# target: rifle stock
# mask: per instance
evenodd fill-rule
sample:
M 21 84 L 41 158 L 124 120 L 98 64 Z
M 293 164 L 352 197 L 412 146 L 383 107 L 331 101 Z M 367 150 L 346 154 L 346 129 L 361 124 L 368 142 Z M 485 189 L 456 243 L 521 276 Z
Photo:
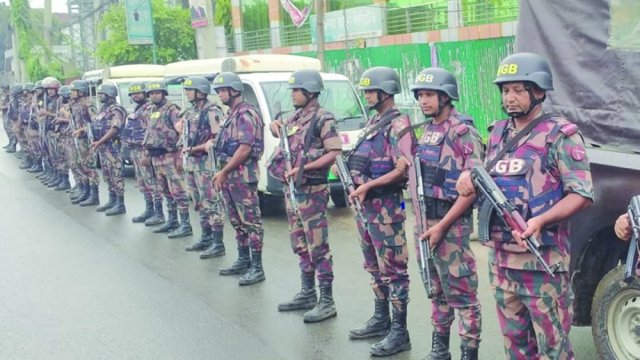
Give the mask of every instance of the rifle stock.
M 427 229 L 427 222 L 426 213 L 427 213 L 424 189 L 422 173 L 422 168 L 420 158 L 416 155 L 414 158 L 414 168 L 416 176 L 416 192 L 418 199 L 419 214 L 416 214 L 416 218 L 418 226 L 418 237 L 416 240 L 419 245 L 421 274 L 423 282 L 428 298 L 433 298 L 433 287 L 432 276 L 430 270 L 430 266 L 433 259 L 433 255 L 428 240 L 421 240 L 420 237 Z
M 355 190 L 355 186 L 349 170 L 345 160 L 342 155 L 337 155 L 335 160 L 338 170 L 338 174 L 343 186 L 345 193 L 347 197 Z M 367 223 L 362 210 L 362 205 L 359 198 L 355 198 L 352 205 L 364 227 Z
M 279 133 L 281 144 L 281 146 L 285 160 L 285 168 L 287 172 L 291 171 L 293 165 L 292 160 L 293 162 L 292 156 L 289 145 L 286 124 L 282 124 L 282 125 L 279 129 Z M 296 190 L 294 180 L 293 178 L 286 180 L 288 184 L 288 189 L 292 207 L 294 212 L 298 212 L 298 205 L 296 195 Z

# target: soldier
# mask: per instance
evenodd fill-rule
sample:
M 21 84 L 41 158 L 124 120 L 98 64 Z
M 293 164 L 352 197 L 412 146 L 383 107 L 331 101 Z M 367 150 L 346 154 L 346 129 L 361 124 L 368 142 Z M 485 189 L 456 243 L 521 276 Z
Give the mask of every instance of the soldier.
M 335 125 L 334 115 L 321 107 L 317 100 L 324 87 L 323 81 L 319 72 L 314 70 L 301 70 L 293 73 L 289 81 L 289 87 L 293 104 L 296 110 L 287 121 L 277 120 L 271 122 L 270 129 L 275 138 L 279 138 L 281 129 L 284 125 L 292 159 L 291 170 L 287 171 L 283 149 L 278 147 L 268 167 L 269 174 L 282 181 L 295 183 L 295 194 L 291 194 L 285 186 L 284 190 L 292 251 L 297 255 L 301 274 L 301 290 L 289 301 L 278 305 L 278 311 L 312 309 L 304 314 L 304 322 L 310 323 L 322 321 L 337 315 L 336 309 L 332 294 L 333 270 L 333 261 L 328 241 L 327 208 L 329 197 L 329 191 L 327 179 L 329 169 L 335 158 L 342 150 L 342 143 Z M 315 286 L 315 275 L 317 275 L 321 296 L 318 302 Z
M 129 85 L 128 93 L 132 102 L 136 104 L 134 111 L 127 116 L 127 120 L 121 135 L 121 140 L 125 146 L 129 149 L 129 153 L 134 165 L 135 175 L 137 187 L 143 194 L 145 201 L 145 211 L 140 215 L 132 218 L 133 223 L 144 223 L 148 226 L 163 224 L 165 220 L 163 212 L 162 194 L 156 180 L 154 169 L 148 156 L 142 145 L 146 130 L 149 120 L 149 116 L 152 106 L 145 93 L 146 86 L 144 82 L 133 82 Z
M 143 143 L 156 174 L 156 180 L 167 200 L 168 214 L 168 221 L 161 227 L 154 229 L 153 233 L 160 233 L 169 232 L 169 238 L 176 238 L 192 235 L 192 230 L 189 217 L 189 206 L 184 184 L 182 161 L 178 146 L 179 134 L 175 127 L 178 118 L 179 108 L 174 104 L 166 99 L 168 93 L 165 83 L 161 81 L 155 81 L 147 84 L 146 92 L 153 105 L 150 111 L 149 119 Z M 178 209 L 180 213 L 180 223 L 178 219 Z
M 630 241 L 633 235 L 633 231 L 629 217 L 627 213 L 624 213 L 619 216 L 616 221 L 614 228 L 615 233 L 617 237 L 624 241 Z M 638 277 L 640 277 L 640 247 L 638 247 L 638 255 L 636 255 L 635 274 Z
M 24 131 L 19 120 L 19 114 L 22 100 L 21 100 L 23 85 L 21 84 L 16 84 L 11 87 L 11 99 L 9 104 L 9 108 L 7 113 L 13 133 L 16 138 L 16 142 L 20 145 L 20 151 L 23 152 L 25 151 L 26 143 L 26 138 L 24 135 Z M 16 153 L 15 147 L 7 149 L 7 153 Z
M 347 163 L 356 188 L 349 197 L 352 202 L 357 197 L 362 204 L 365 223 L 358 217 L 356 219 L 361 239 L 361 246 L 364 257 L 364 269 L 372 275 L 372 286 L 375 297 L 375 311 L 373 316 L 363 327 L 351 330 L 348 336 L 352 339 L 362 339 L 386 335 L 382 340 L 371 346 L 370 353 L 375 356 L 387 356 L 411 349 L 410 337 L 406 326 L 407 310 L 409 299 L 409 277 L 407 272 L 408 250 L 404 227 L 405 215 L 402 205 L 406 166 L 413 143 L 412 135 L 407 131 L 402 131 L 410 126 L 410 119 L 398 111 L 393 96 L 401 92 L 399 76 L 395 70 L 385 67 L 375 67 L 363 72 L 358 89 L 363 90 L 368 106 L 376 111 L 376 115 L 369 119 L 361 136 L 348 158 Z M 389 300 L 393 309 L 393 320 L 389 318 Z
M 43 172 L 35 177 L 43 181 L 46 178 L 51 181 L 51 169 L 45 169 L 43 162 L 42 149 L 43 149 L 41 135 L 42 137 L 42 127 L 38 118 L 38 112 L 42 109 L 44 104 L 43 99 L 43 94 L 42 81 L 40 80 L 35 83 L 35 92 L 32 98 L 33 103 L 31 112 L 33 113 L 33 117 L 28 122 L 25 127 L 25 134 L 28 148 L 27 149 L 33 158 L 32 165 L 27 171 L 33 173 Z
M 65 167 L 71 171 L 75 181 L 75 186 L 68 192 L 72 195 L 76 195 L 81 189 L 80 183 L 81 185 L 84 180 L 77 164 L 78 162 L 78 153 L 72 133 L 76 130 L 71 113 L 71 90 L 69 86 L 61 86 L 59 90 L 59 94 L 61 98 L 61 105 L 54 123 L 60 130 L 60 139 L 61 151 L 65 153 L 64 159 L 66 164 Z M 56 190 L 61 190 L 63 189 L 56 188 Z
M 40 124 L 43 128 L 40 135 L 41 151 L 43 158 L 43 163 L 49 172 L 49 176 L 44 178 L 43 183 L 50 188 L 54 188 L 66 179 L 68 182 L 68 174 L 61 174 L 56 165 L 56 149 L 55 145 L 56 137 L 54 132 L 53 121 L 60 107 L 60 99 L 58 94 L 58 90 L 61 84 L 58 80 L 52 77 L 48 77 L 42 80 L 43 96 L 43 102 L 38 113 Z
M 416 234 L 420 241 L 429 240 L 426 245 L 434 249 L 431 274 L 438 274 L 433 280 L 432 314 L 431 319 L 434 330 L 432 334 L 432 347 L 428 360 L 450 359 L 449 345 L 450 329 L 454 319 L 454 309 L 458 312 L 462 359 L 477 359 L 481 327 L 480 304 L 477 297 L 478 280 L 475 257 L 470 247 L 470 235 L 472 231 L 472 207 L 475 197 L 459 197 L 455 189 L 455 184 L 460 172 L 482 164 L 482 146 L 479 134 L 468 124 L 472 122 L 469 116 L 460 114 L 454 107 L 452 101 L 459 100 L 457 82 L 453 74 L 443 68 L 428 68 L 419 73 L 411 89 L 427 121 L 421 128 L 423 134 L 418 140 L 415 152 L 421 163 L 423 184 L 411 183 L 411 189 L 421 185 L 424 189 L 427 222 L 424 227 L 427 231 L 423 234 Z M 415 212 L 420 211 L 414 206 Z
M 13 131 L 13 127 L 9 118 L 8 113 L 10 106 L 11 101 L 11 97 L 10 86 L 7 84 L 2 84 L 0 88 L 1 88 L 0 99 L 0 106 L 3 123 L 3 126 L 9 140 L 9 143 L 2 148 L 7 152 L 14 152 L 15 148 L 17 144 L 17 140 Z M 8 151 L 13 149 L 14 151 Z
M 94 121 L 97 110 L 89 97 L 89 84 L 83 80 L 76 80 L 71 83 L 71 108 L 73 119 L 76 129 L 73 133 L 76 138 L 77 147 L 78 151 L 79 167 L 85 181 L 82 185 L 83 191 L 76 197 L 71 197 L 71 203 L 83 206 L 94 206 L 99 205 L 99 178 L 96 169 L 96 157 L 90 146 L 93 139 L 90 139 L 89 132 L 92 132 L 91 125 L 92 121 Z
M 245 274 L 238 280 L 241 286 L 250 285 L 266 280 L 262 265 L 263 232 L 257 186 L 259 176 L 258 161 L 261 157 L 264 149 L 264 124 L 260 116 L 253 106 L 247 103 L 242 96 L 244 87 L 238 75 L 228 72 L 222 72 L 214 80 L 213 87 L 222 102 L 230 108 L 215 144 L 215 149 L 218 165 L 218 171 L 214 176 L 212 182 L 216 189 L 222 192 L 230 221 L 235 231 L 238 249 L 238 258 L 230 267 L 220 269 L 219 275 L 234 275 Z M 214 145 L 210 140 L 208 146 Z
M 203 259 L 225 255 L 225 249 L 223 241 L 223 232 L 225 217 L 221 198 L 219 192 L 214 191 L 211 182 L 213 174 L 214 159 L 209 158 L 209 153 L 206 143 L 217 136 L 220 130 L 220 123 L 224 115 L 222 109 L 211 102 L 207 98 L 211 88 L 209 81 L 205 78 L 200 76 L 194 76 L 186 79 L 183 85 L 187 98 L 193 106 L 184 113 L 180 126 L 182 130 L 182 151 L 184 155 L 184 166 L 187 173 L 186 178 L 188 187 L 199 215 L 202 232 L 201 238 L 195 243 L 186 247 L 185 251 L 205 251 L 199 256 Z
M 120 131 L 123 128 L 126 117 L 126 110 L 116 102 L 117 92 L 117 88 L 114 84 L 104 83 L 98 87 L 97 92 L 102 107 L 95 120 L 91 123 L 93 139 L 89 139 L 91 142 L 91 150 L 99 154 L 101 168 L 103 175 L 103 179 L 108 186 L 109 194 L 109 198 L 108 202 L 96 208 L 97 212 L 105 212 L 106 216 L 118 215 L 126 213 L 126 208 L 124 202 L 124 181 L 122 171 L 123 165 L 120 153 L 120 141 L 119 137 Z
M 47 105 L 51 106 L 48 111 L 47 120 L 49 132 L 49 142 L 50 162 L 55 173 L 54 180 L 48 183 L 48 187 L 59 191 L 70 189 L 69 176 L 69 169 L 67 165 L 66 154 L 62 145 L 61 132 L 64 129 L 60 127 L 66 124 L 56 124 L 55 121 L 59 114 L 60 107 L 62 106 L 62 98 L 59 94 L 59 90 L 61 83 L 56 79 L 52 77 L 48 77 L 42 80 L 42 87 L 46 94 L 48 101 Z
M 533 358 L 570 359 L 575 358 L 568 338 L 572 320 L 572 298 L 569 268 L 570 260 L 568 219 L 592 202 L 592 186 L 589 163 L 587 159 L 583 140 L 576 125 L 559 115 L 543 112 L 542 104 L 548 91 L 553 90 L 551 69 L 545 59 L 533 53 L 517 53 L 505 58 L 499 66 L 495 82 L 501 91 L 503 107 L 509 118 L 495 123 L 490 134 L 485 161 L 485 167 L 507 198 L 514 203 L 527 222 L 525 231 L 521 233 L 506 226 L 496 220 L 497 215 L 479 220 L 479 226 L 490 226 L 490 280 L 497 306 L 498 319 L 503 333 L 505 351 L 508 358 L 517 359 Z M 523 239 L 533 235 L 542 245 L 540 251 L 544 259 L 556 269 L 553 277 L 544 271 L 532 253 L 528 251 Z M 475 192 L 469 171 L 464 171 L 456 184 L 459 195 L 468 196 Z
M 34 165 L 39 166 L 40 162 L 37 157 L 37 150 L 35 147 L 35 143 L 37 140 L 37 130 L 38 128 L 36 118 L 38 110 L 34 98 L 34 83 L 25 83 L 23 85 L 21 106 L 19 110 L 19 115 L 21 126 L 26 130 L 24 130 L 27 147 L 23 150 L 24 152 L 21 163 L 19 166 L 20 169 L 31 169 Z

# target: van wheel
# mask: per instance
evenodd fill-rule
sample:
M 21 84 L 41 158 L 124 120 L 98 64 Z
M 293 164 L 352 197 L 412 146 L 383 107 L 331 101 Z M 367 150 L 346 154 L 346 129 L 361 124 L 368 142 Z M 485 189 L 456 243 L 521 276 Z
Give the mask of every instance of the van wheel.
M 621 265 L 608 272 L 600 282 L 594 295 L 592 309 L 592 331 L 595 344 L 601 359 L 636 359 L 640 351 L 640 279 L 636 277 L 629 283 L 624 281 L 625 266 Z
M 342 208 L 347 206 L 347 202 L 346 197 L 344 192 L 341 188 L 340 190 L 333 190 L 330 195 L 332 201 L 337 208 Z

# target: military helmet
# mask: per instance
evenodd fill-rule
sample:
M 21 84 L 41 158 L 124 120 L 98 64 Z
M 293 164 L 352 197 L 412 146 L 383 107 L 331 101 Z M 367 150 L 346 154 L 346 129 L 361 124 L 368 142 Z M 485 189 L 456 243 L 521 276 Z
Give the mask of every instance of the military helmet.
M 9 84 L 3 83 L 5 84 L 0 85 L 0 88 L 3 90 L 9 90 L 10 88 Z
M 319 72 L 315 70 L 309 69 L 302 69 L 294 72 L 291 76 L 288 81 L 288 89 L 302 89 L 308 92 L 313 93 L 321 93 L 324 89 L 324 85 L 323 80 Z
M 35 85 L 32 83 L 24 83 L 23 86 L 22 91 L 33 92 L 34 92 L 35 88 Z
M 153 91 L 161 91 L 166 95 L 168 95 L 168 92 L 166 84 L 164 81 L 152 81 L 147 83 L 145 93 L 147 94 Z
M 414 83 L 410 89 L 413 93 L 415 98 L 417 99 L 417 92 L 420 90 L 430 90 L 443 92 L 453 100 L 459 100 L 457 81 L 452 73 L 442 68 L 434 67 L 422 70 L 417 76 Z
M 74 91 L 72 90 L 78 91 L 79 94 L 84 96 L 88 96 L 89 94 L 89 84 L 84 80 L 73 80 L 70 86 L 70 90 Z
M 71 90 L 70 86 L 67 86 L 65 85 L 60 87 L 59 92 L 60 96 L 61 96 L 64 98 L 69 98 L 71 94 Z
M 11 95 L 15 96 L 19 95 L 22 91 L 23 89 L 23 85 L 21 84 L 14 84 L 11 88 Z
M 237 74 L 230 72 L 222 72 L 215 77 L 213 83 L 213 89 L 215 90 L 223 88 L 230 88 L 239 92 L 242 92 L 244 89 L 243 83 Z
M 109 83 L 104 83 L 98 86 L 97 93 L 100 94 L 104 94 L 110 97 L 115 98 L 117 97 L 118 91 L 117 87 L 113 84 Z
M 47 77 L 42 80 L 42 87 L 45 89 L 53 88 L 55 89 L 59 89 L 61 85 L 60 81 L 53 77 Z
M 536 54 L 524 52 L 520 53 L 516 53 L 507 57 L 503 60 L 498 68 L 494 83 L 499 86 L 509 82 L 529 82 L 533 83 L 543 90 L 553 90 L 553 82 L 551 70 L 547 60 Z
M 128 95 L 132 95 L 138 93 L 144 93 L 146 88 L 146 86 L 145 82 L 139 81 L 134 81 L 129 84 L 128 91 Z
M 42 82 L 42 80 L 38 80 L 35 84 L 34 90 L 35 89 L 43 89 Z
M 390 95 L 401 93 L 401 85 L 398 73 L 394 70 L 388 67 L 380 67 L 374 67 L 367 70 L 362 74 L 359 85 L 359 90 L 363 91 L 372 90 L 380 90 Z
M 186 90 L 197 90 L 204 94 L 209 94 L 211 91 L 211 86 L 209 82 L 205 77 L 201 76 L 191 76 L 184 80 L 183 87 Z

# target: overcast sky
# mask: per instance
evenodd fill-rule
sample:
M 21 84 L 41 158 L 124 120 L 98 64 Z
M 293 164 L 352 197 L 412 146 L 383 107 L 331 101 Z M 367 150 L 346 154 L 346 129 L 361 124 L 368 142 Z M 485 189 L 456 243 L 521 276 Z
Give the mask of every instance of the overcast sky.
M 56 13 L 66 13 L 67 11 L 67 0 L 52 0 L 52 11 Z M 43 8 L 44 6 L 44 0 L 29 0 L 29 2 L 32 8 Z M 10 0 L 0 0 L 0 4 L 1 3 L 9 4 Z

